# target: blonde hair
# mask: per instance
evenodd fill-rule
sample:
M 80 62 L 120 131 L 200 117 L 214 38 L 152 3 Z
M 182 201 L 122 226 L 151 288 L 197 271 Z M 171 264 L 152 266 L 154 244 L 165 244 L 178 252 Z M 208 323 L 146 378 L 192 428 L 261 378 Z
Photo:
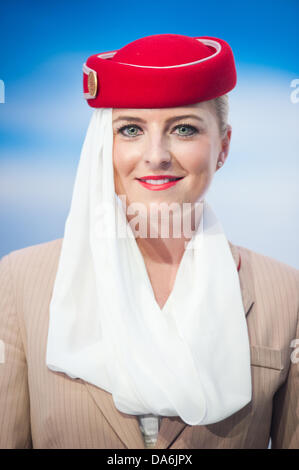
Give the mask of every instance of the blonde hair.
M 229 99 L 228 94 L 226 94 L 208 101 L 214 106 L 214 107 L 218 121 L 219 128 L 220 134 L 223 137 L 226 133 L 228 125 L 229 102 Z

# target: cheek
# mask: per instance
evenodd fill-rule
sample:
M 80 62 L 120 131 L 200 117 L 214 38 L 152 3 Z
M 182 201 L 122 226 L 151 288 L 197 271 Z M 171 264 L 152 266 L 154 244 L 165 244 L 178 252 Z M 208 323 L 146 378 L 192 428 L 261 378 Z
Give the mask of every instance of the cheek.
M 134 152 L 132 146 L 125 143 L 114 143 L 113 154 L 113 160 L 114 170 L 116 174 L 120 177 L 124 177 L 129 175 L 134 169 L 138 160 L 138 156 L 136 150 Z
M 212 166 L 212 150 L 210 142 L 208 140 L 202 139 L 201 143 L 197 142 L 191 143 L 181 148 L 180 152 L 176 151 L 178 156 L 181 164 L 190 174 L 199 175 L 203 173 L 210 173 Z

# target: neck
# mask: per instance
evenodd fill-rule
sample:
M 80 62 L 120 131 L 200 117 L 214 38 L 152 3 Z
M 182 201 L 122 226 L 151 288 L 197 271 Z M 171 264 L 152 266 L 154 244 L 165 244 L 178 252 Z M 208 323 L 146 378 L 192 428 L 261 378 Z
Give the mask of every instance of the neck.
M 167 223 L 167 227 L 165 226 L 166 222 L 157 224 L 153 227 L 149 227 L 156 236 L 149 236 L 150 231 L 149 229 L 146 236 L 135 236 L 136 242 L 145 261 L 157 264 L 179 265 L 187 245 L 198 228 L 202 215 L 202 204 L 196 211 L 193 205 L 188 219 L 185 217 L 180 224 L 179 237 L 177 231 L 174 235 L 173 226 L 173 220 L 172 216 Z M 161 236 L 162 232 L 164 235 L 166 231 L 170 235 L 166 237 Z
M 144 259 L 153 263 L 175 265 L 179 265 L 184 253 L 185 249 L 185 244 L 187 240 L 185 239 L 158 238 L 154 239 L 148 238 L 141 238 L 136 238 L 136 242 Z

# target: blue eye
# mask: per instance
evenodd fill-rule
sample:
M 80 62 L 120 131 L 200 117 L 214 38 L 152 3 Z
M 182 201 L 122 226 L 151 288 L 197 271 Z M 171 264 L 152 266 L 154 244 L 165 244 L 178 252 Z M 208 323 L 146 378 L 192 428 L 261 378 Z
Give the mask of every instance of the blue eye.
M 121 133 L 123 136 L 128 137 L 136 137 L 141 134 L 138 134 L 138 130 L 142 131 L 142 129 L 138 126 L 134 124 L 130 124 L 132 125 L 126 125 L 121 127 L 117 129 L 117 133 Z M 194 135 L 198 133 L 198 130 L 194 127 L 188 124 L 183 123 L 176 126 L 175 126 L 173 130 L 180 129 L 182 130 L 182 132 L 178 134 L 181 137 L 189 137 Z
M 180 124 L 176 126 L 175 126 L 174 130 L 179 129 L 180 129 L 184 132 L 178 134 L 181 135 L 179 136 L 186 137 L 184 136 L 188 137 L 193 135 L 197 133 L 198 132 L 196 128 L 190 125 L 186 124 Z M 191 134 L 190 132 L 191 130 Z
M 127 129 L 129 130 L 127 131 L 136 130 L 141 130 L 141 128 L 139 126 L 135 125 L 127 125 L 117 129 L 118 134 L 119 133 L 121 133 L 125 136 L 132 137 L 134 137 L 138 135 L 137 133 L 133 133 L 129 132 L 128 134 L 124 134 L 123 131 Z

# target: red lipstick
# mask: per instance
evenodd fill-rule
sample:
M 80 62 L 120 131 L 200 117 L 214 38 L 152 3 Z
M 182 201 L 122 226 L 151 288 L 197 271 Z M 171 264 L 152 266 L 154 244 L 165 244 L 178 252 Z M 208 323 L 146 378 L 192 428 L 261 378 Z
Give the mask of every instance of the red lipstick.
M 183 177 L 181 177 L 173 175 L 147 175 L 149 176 L 144 176 L 140 178 L 136 178 L 139 183 L 144 187 L 147 189 L 155 191 L 164 190 L 177 184 Z M 151 183 L 151 180 L 156 181 L 160 180 L 164 180 L 167 179 L 170 181 L 162 183 Z

